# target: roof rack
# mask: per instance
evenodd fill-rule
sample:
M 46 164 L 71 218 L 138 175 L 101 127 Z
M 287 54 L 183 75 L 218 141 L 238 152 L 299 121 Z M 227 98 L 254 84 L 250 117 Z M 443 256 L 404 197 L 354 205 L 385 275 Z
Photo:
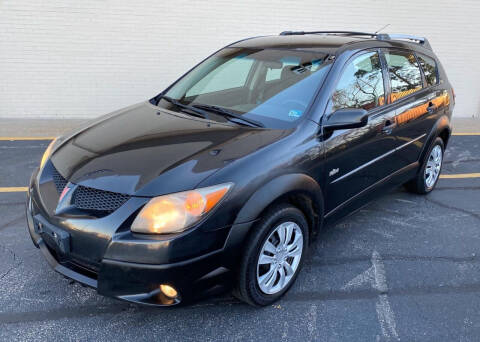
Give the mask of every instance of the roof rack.
M 369 36 L 373 37 L 377 35 L 374 33 L 359 32 L 353 31 L 284 31 L 279 34 L 281 35 L 296 35 L 317 34 L 332 34 L 353 35 L 358 35 Z
M 388 35 L 388 39 L 395 40 L 407 40 L 412 41 L 424 46 L 426 48 L 432 50 L 428 40 L 424 37 L 420 37 L 412 35 L 404 34 L 386 34 L 387 37 Z
M 319 34 L 331 34 L 335 35 L 358 36 L 368 36 L 374 38 L 378 40 L 407 40 L 415 42 L 423 46 L 428 49 L 432 49 L 428 41 L 425 37 L 420 37 L 411 35 L 403 34 L 396 34 L 376 33 L 372 33 L 352 31 L 284 31 L 279 34 L 283 36 L 294 35 Z

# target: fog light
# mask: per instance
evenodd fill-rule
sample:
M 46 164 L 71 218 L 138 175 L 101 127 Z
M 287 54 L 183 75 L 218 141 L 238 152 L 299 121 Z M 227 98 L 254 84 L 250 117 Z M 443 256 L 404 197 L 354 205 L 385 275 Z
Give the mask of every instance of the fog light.
M 176 289 L 169 285 L 165 284 L 161 284 L 160 287 L 160 291 L 166 296 L 170 298 L 175 299 L 178 295 L 178 293 Z

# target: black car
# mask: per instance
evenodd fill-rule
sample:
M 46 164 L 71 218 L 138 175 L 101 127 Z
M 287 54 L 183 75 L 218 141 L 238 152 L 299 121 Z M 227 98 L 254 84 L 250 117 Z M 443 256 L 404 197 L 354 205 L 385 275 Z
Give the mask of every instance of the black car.
M 317 32 L 284 32 L 280 35 L 250 38 L 229 45 L 210 56 L 161 93 L 150 100 L 109 114 L 53 141 L 43 156 L 39 169 L 32 174 L 27 203 L 28 228 L 33 241 L 55 270 L 68 277 L 97 289 L 100 294 L 134 302 L 155 305 L 172 305 L 220 292 L 233 283 L 235 295 L 252 305 L 268 305 L 282 296 L 294 282 L 305 258 L 307 248 L 324 225 L 363 205 L 377 194 L 402 183 L 411 191 L 422 194 L 432 191 L 438 181 L 444 151 L 450 136 L 454 94 L 443 68 L 425 38 L 403 35 L 321 31 Z

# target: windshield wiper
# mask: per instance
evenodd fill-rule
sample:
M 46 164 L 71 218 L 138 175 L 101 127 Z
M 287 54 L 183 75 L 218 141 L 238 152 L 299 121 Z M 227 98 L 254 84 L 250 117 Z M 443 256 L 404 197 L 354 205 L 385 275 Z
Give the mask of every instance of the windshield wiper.
M 158 97 L 157 106 L 161 99 L 163 99 L 182 109 L 187 113 L 192 115 L 206 119 L 209 119 L 208 114 L 208 113 L 203 110 L 197 108 L 193 106 L 183 104 L 177 100 L 165 95 L 161 95 Z M 187 110 L 189 111 L 191 112 L 187 112 Z
M 240 123 L 236 121 L 237 120 L 239 120 L 244 123 L 245 123 L 250 126 L 257 127 L 265 127 L 262 123 L 255 120 L 249 119 L 242 116 L 224 108 L 218 107 L 218 106 L 202 104 L 192 104 L 192 107 L 199 108 L 214 112 L 218 114 L 220 114 L 226 117 L 227 119 L 232 118 L 237 119 L 235 120 L 230 120 L 236 123 Z

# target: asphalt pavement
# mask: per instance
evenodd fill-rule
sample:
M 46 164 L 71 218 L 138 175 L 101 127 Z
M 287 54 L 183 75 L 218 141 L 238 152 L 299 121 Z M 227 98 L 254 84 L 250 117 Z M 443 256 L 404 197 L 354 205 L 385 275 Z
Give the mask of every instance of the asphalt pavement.
M 34 140 L 0 141 L 0 216 L 0 341 L 44 340 L 80 341 L 101 340 L 242 341 L 480 341 L 480 176 L 480 135 L 452 136 L 446 153 L 443 174 L 455 177 L 441 179 L 435 191 L 426 196 L 409 194 L 400 188 L 382 196 L 359 211 L 328 227 L 312 246 L 301 274 L 288 294 L 275 305 L 258 309 L 246 305 L 227 294 L 185 307 L 157 308 L 134 305 L 96 295 L 95 291 L 65 278 L 51 269 L 39 251 L 33 245 L 27 232 L 24 211 L 25 194 L 21 188 L 27 186 L 29 176 L 39 161 L 49 140 Z

